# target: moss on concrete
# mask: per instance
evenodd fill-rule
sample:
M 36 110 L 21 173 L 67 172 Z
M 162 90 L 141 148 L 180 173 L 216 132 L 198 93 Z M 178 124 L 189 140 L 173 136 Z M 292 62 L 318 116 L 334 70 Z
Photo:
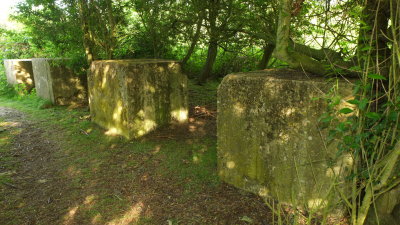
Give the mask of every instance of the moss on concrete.
M 32 62 L 35 79 L 35 83 L 37 94 L 41 98 L 49 100 L 54 104 L 61 105 L 81 105 L 87 103 L 87 94 L 86 87 L 82 83 L 81 78 L 65 65 L 65 59 L 57 59 L 37 58 L 33 58 Z
M 116 60 L 94 61 L 91 66 L 91 71 L 88 79 L 89 93 L 89 101 L 91 112 L 92 120 L 98 124 L 108 129 L 109 134 L 118 134 L 123 135 L 128 138 L 134 138 L 142 136 L 153 130 L 157 127 L 165 125 L 173 121 L 186 122 L 188 117 L 187 86 L 187 78 L 181 71 L 180 65 L 177 61 L 141 59 L 143 60 Z
M 323 96 L 323 92 L 328 92 L 332 85 L 327 83 L 322 77 L 307 77 L 304 73 L 291 70 L 266 70 L 246 73 L 232 74 L 225 77 L 218 90 L 218 117 L 217 121 L 218 143 L 218 165 L 220 177 L 225 181 L 237 187 L 254 192 L 265 198 L 272 197 L 284 203 L 315 210 L 325 207 L 329 199 L 340 199 L 337 194 L 331 191 L 332 184 L 338 179 L 343 180 L 347 168 L 352 162 L 351 158 L 344 156 L 336 159 L 336 148 L 335 143 L 329 144 L 325 143 L 326 130 L 318 128 L 318 118 L 328 109 L 326 104 L 322 99 L 314 100 Z M 341 96 L 346 97 L 351 97 L 351 84 L 344 82 L 339 82 Z M 338 186 L 344 193 L 348 190 L 342 186 Z
M 30 59 L 7 59 L 5 60 L 4 61 L 5 71 L 7 78 L 8 83 L 12 85 L 23 84 L 28 92 L 29 91 L 34 87 L 34 78 L 32 66 L 32 60 Z

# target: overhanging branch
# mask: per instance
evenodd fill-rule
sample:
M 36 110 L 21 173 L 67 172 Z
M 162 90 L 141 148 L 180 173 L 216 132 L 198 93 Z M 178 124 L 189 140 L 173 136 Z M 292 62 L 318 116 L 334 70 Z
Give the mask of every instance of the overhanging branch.
M 307 71 L 316 74 L 325 75 L 331 72 L 330 68 L 335 67 L 341 69 L 346 76 L 357 76 L 357 74 L 347 69 L 353 66 L 353 63 L 344 61 L 340 54 L 330 49 L 314 49 L 302 44 L 294 43 L 290 38 L 290 32 L 292 5 L 293 0 L 282 0 L 281 2 L 276 41 L 276 47 L 273 56 L 288 63 L 290 67 Z

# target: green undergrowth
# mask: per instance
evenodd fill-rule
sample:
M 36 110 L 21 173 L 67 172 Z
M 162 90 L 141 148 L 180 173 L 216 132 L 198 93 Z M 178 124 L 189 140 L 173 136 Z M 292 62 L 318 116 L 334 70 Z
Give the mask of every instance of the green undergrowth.
M 22 97 L 3 95 L 0 98 L 0 106 L 13 108 L 25 113 L 27 120 L 34 122 L 35 128 L 43 130 L 42 138 L 56 143 L 60 150 L 54 152 L 59 163 L 61 175 L 68 179 L 72 192 L 64 195 L 71 202 L 75 202 L 79 207 L 75 220 L 79 222 L 98 220 L 100 224 L 106 223 L 123 215 L 132 202 L 129 196 L 143 194 L 141 183 L 147 176 L 151 177 L 154 187 L 168 185 L 183 193 L 177 202 L 184 202 L 200 191 L 215 187 L 220 184 L 216 171 L 216 141 L 214 137 L 196 138 L 191 139 L 179 138 L 158 138 L 150 136 L 135 140 L 127 140 L 119 136 L 107 136 L 105 130 L 94 124 L 90 121 L 88 108 L 70 109 L 65 107 L 53 106 L 49 108 L 42 107 L 46 102 L 32 95 Z M 216 91 L 217 83 L 211 83 L 204 89 L 207 93 L 196 94 L 195 104 L 206 104 L 214 100 Z M 0 149 L 9 149 L 13 136 L 7 132 L 0 132 Z M 95 202 L 90 208 L 84 205 L 85 199 L 89 196 L 93 196 Z M 138 218 L 145 223 L 152 220 L 151 215 Z M 200 87 L 190 84 L 195 93 L 201 92 Z M 11 183 L 10 177 L 1 178 Z
M 216 109 L 217 100 L 217 89 L 220 82 L 216 81 L 210 81 L 206 83 L 203 85 L 197 85 L 195 81 L 191 80 L 190 79 L 188 85 L 189 89 L 190 103 L 193 106 L 208 106 Z

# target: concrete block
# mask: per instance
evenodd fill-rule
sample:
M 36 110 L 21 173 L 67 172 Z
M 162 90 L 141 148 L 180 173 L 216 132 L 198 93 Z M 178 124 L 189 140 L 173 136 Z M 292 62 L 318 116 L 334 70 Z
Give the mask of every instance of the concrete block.
M 35 76 L 35 83 L 37 94 L 41 98 L 49 100 L 54 104 L 59 105 L 79 105 L 86 104 L 87 100 L 87 92 L 81 78 L 65 65 L 65 59 L 59 59 L 34 58 L 32 61 L 33 69 Z
M 181 72 L 181 68 L 179 62 L 168 60 L 136 59 L 134 60 L 114 60 L 94 61 L 91 66 L 88 80 L 89 94 L 89 102 L 92 120 L 103 127 L 108 129 L 108 133 L 122 135 L 128 138 L 136 138 L 145 135 L 156 128 L 170 123 L 174 121 L 181 122 L 186 122 L 188 118 L 187 85 L 187 77 Z
M 4 61 L 5 71 L 7 78 L 8 83 L 12 85 L 23 84 L 24 84 L 27 90 L 30 91 L 34 86 L 34 78 L 32 66 L 32 60 L 30 59 L 5 59 Z
M 244 73 L 231 74 L 225 77 L 219 87 L 218 92 L 218 111 L 217 124 L 218 146 L 218 171 L 222 180 L 237 187 L 253 192 L 267 199 L 272 197 L 282 203 L 311 210 L 318 210 L 326 207 L 328 202 L 338 203 L 341 198 L 339 194 L 332 189 L 332 185 L 344 180 L 353 162 L 351 155 L 344 155 L 338 158 L 336 156 L 337 150 L 336 143 L 327 144 L 326 139 L 328 131 L 319 127 L 319 119 L 322 114 L 327 111 L 327 104 L 320 98 L 332 88 L 332 84 L 328 84 L 325 78 L 311 76 L 307 76 L 302 72 L 290 70 L 266 70 Z M 339 90 L 341 96 L 348 100 L 352 98 L 352 84 L 344 81 L 339 81 Z M 348 189 L 346 185 L 338 185 L 337 188 L 347 194 Z

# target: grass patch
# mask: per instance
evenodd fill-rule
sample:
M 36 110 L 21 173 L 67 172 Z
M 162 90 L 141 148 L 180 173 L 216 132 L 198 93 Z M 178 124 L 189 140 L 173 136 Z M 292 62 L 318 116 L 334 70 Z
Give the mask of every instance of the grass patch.
M 202 85 L 197 85 L 195 81 L 191 80 L 189 80 L 188 86 L 189 90 L 190 104 L 193 106 L 208 106 L 216 109 L 217 99 L 217 89 L 219 85 L 220 82 L 216 81 L 212 81 L 208 82 L 201 86 Z
M 179 143 L 171 141 L 172 142 L 165 143 L 164 150 L 162 153 L 165 157 L 165 159 L 159 168 L 160 173 L 167 177 L 176 175 L 177 181 L 185 185 L 185 192 L 190 193 L 198 191 L 203 188 L 204 185 L 213 187 L 212 186 L 219 184 L 219 180 L 215 173 L 216 169 L 216 142 L 212 139 L 203 139 L 201 143 L 187 144 L 183 145 Z

